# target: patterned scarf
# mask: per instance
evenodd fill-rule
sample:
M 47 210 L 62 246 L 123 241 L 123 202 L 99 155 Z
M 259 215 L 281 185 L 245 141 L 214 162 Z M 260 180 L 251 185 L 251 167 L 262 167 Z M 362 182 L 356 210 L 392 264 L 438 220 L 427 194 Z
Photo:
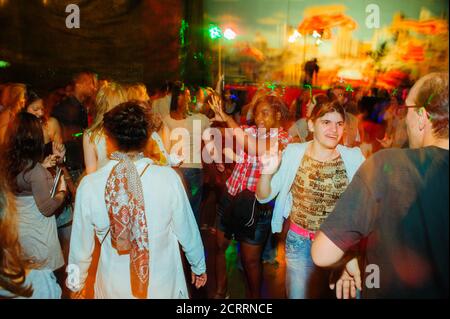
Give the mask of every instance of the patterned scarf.
M 148 232 L 147 223 L 145 215 L 143 192 L 140 177 L 132 160 L 137 160 L 143 158 L 142 152 L 132 159 L 123 153 L 115 152 L 111 154 L 110 158 L 119 162 L 112 170 L 108 178 L 105 190 L 105 202 L 109 214 L 112 245 L 120 255 L 125 254 L 130 254 L 130 274 L 132 293 L 136 298 L 146 298 L 149 281 L 149 263 Z

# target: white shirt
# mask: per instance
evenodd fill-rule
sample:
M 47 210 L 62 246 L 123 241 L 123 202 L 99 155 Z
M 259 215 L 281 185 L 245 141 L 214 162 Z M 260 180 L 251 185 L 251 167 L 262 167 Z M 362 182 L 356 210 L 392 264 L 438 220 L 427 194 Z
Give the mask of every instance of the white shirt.
M 203 132 L 210 127 L 209 120 L 205 115 L 199 113 L 187 117 L 186 119 L 178 120 L 172 118 L 169 114 L 162 119 L 170 130 L 170 138 L 172 143 L 171 154 L 175 153 L 176 155 L 180 156 L 183 160 L 182 168 L 202 168 L 202 147 L 201 149 Z
M 168 94 L 165 96 L 157 99 L 153 101 L 152 106 L 152 112 L 155 113 L 159 113 L 162 117 L 166 116 L 170 114 L 171 94 Z
M 206 269 L 203 244 L 200 235 L 194 216 L 180 178 L 174 170 L 169 167 L 150 165 L 141 178 L 142 182 L 149 239 L 150 270 L 148 294 L 148 298 L 188 298 L 188 293 L 179 248 L 180 243 L 191 266 L 192 271 L 196 274 L 204 273 Z M 112 169 L 118 161 L 111 160 L 101 169 L 83 178 L 79 186 L 76 198 L 69 259 L 69 265 L 73 264 L 79 267 L 79 276 L 81 287 L 85 282 L 94 246 L 94 234 L 102 241 L 109 228 L 110 222 L 105 203 L 104 194 L 107 180 Z M 118 255 L 116 249 L 112 247 L 109 233 L 102 245 L 94 290 L 96 298 L 134 298 L 131 292 L 130 279 L 130 255 Z M 143 171 L 146 165 L 153 162 L 147 158 L 135 162 L 139 174 Z

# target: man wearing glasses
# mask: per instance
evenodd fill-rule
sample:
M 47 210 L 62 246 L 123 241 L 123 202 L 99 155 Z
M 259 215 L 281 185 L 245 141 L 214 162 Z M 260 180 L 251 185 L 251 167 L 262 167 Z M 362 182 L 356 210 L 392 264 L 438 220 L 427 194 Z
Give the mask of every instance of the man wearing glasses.
M 356 288 L 362 289 L 362 298 L 448 298 L 449 286 L 449 202 L 448 198 L 449 184 L 449 131 L 448 73 L 433 73 L 420 78 L 412 88 L 406 100 L 406 120 L 410 149 L 390 149 L 380 151 L 365 161 L 327 219 L 322 226 L 312 246 L 312 258 L 318 266 L 329 267 L 334 265 L 350 252 L 364 257 L 358 268 L 354 261 L 346 264 L 343 278 L 337 282 L 337 289 L 347 297 L 356 295 Z M 377 286 L 368 284 L 369 274 L 366 269 L 379 269 Z M 361 285 L 361 274 L 364 280 Z

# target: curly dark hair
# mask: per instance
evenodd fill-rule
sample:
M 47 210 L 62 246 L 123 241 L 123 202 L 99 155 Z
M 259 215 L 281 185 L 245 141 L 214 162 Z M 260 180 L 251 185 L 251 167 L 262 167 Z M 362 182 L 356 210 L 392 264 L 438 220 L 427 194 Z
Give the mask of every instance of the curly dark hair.
M 14 119 L 10 128 L 9 129 L 6 144 L 5 155 L 3 159 L 2 169 L 5 173 L 8 185 L 13 192 L 18 192 L 16 178 L 19 173 L 23 171 L 28 171 L 34 168 L 37 163 L 42 161 L 44 156 L 44 139 L 42 126 L 40 120 L 32 114 L 25 112 L 20 112 Z
M 103 126 L 108 137 L 115 141 L 119 150 L 123 152 L 136 151 L 140 151 L 144 149 L 151 132 L 151 121 L 149 113 L 141 106 L 135 102 L 126 102 L 116 106 L 116 107 L 104 114 L 103 122 Z
M 288 108 L 284 102 L 283 99 L 277 96 L 271 95 L 267 95 L 260 97 L 255 103 L 253 110 L 256 110 L 259 105 L 266 104 L 270 106 L 273 110 L 276 113 L 280 113 L 281 115 L 281 120 L 283 121 L 288 119 L 289 117 L 289 113 Z

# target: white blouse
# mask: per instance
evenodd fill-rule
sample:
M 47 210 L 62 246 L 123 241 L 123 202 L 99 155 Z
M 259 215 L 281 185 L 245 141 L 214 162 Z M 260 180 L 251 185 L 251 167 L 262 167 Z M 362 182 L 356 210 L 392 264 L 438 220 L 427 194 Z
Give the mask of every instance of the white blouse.
M 150 267 L 148 298 L 188 298 L 188 294 L 179 247 L 179 243 L 185 253 L 192 270 L 196 274 L 203 274 L 206 270 L 204 250 L 199 230 L 180 178 L 174 170 L 169 167 L 150 165 L 141 178 L 143 189 L 149 239 Z M 82 179 L 77 192 L 74 215 L 69 258 L 69 267 L 76 268 L 81 288 L 85 283 L 94 247 L 94 234 L 101 243 L 106 233 L 106 238 L 102 245 L 94 290 L 96 298 L 134 298 L 131 292 L 130 279 L 130 255 L 119 255 L 111 243 L 110 233 L 107 233 L 110 223 L 105 203 L 104 194 L 107 180 L 110 173 L 117 161 L 111 160 L 102 168 Z M 152 162 L 148 157 L 135 162 L 139 174 L 143 171 L 146 165 Z

